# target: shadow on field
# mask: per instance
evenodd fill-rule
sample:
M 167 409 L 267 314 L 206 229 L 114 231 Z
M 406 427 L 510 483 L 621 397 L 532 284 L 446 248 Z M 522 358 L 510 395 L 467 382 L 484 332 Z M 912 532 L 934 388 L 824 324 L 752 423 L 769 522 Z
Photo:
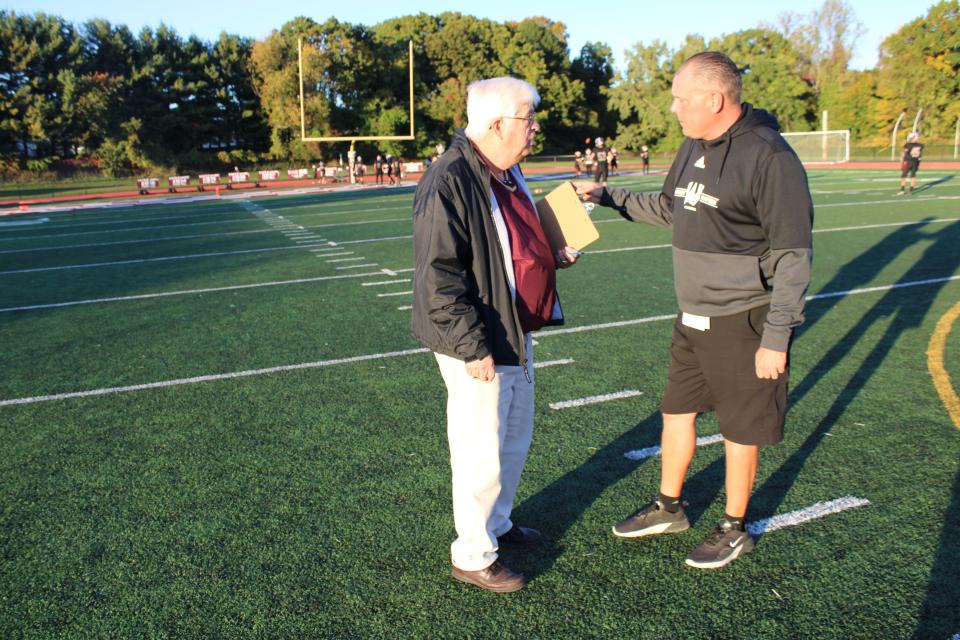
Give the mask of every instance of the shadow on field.
M 658 411 L 651 414 L 628 431 L 611 441 L 580 466 L 562 476 L 514 509 L 513 520 L 521 524 L 535 522 L 545 535 L 546 541 L 535 553 L 524 555 L 523 562 L 516 565 L 530 578 L 534 578 L 548 571 L 564 550 L 560 540 L 568 530 L 599 497 L 602 493 L 648 462 L 658 463 L 652 457 L 635 462 L 624 457 L 624 452 L 659 444 L 662 422 Z M 694 524 L 719 492 L 723 482 L 723 457 L 692 477 L 688 484 L 690 495 L 697 495 L 696 505 L 687 510 L 690 521 Z M 610 522 L 595 532 L 596 537 L 611 536 L 610 526 L 630 513 L 609 514 Z M 651 486 L 648 492 L 634 497 L 638 507 L 656 495 L 657 487 Z
M 945 516 L 938 549 L 928 584 L 927 592 L 919 618 L 920 622 L 913 636 L 914 640 L 924 640 L 930 638 L 951 639 L 960 629 L 960 608 L 957 601 L 957 586 L 960 576 L 957 561 L 960 557 L 960 471 L 955 477 L 950 505 Z
M 903 333 L 919 326 L 945 282 L 926 284 L 915 295 L 896 289 L 888 290 L 830 349 L 810 371 L 789 397 L 790 405 L 798 402 L 838 365 L 871 330 L 877 334 L 874 324 L 887 325 L 875 345 L 865 357 L 812 432 L 792 455 L 758 487 L 750 503 L 752 519 L 771 517 L 776 514 L 786 494 L 801 472 L 807 460 L 880 366 Z M 827 293 L 846 291 L 867 283 L 875 271 L 889 263 L 901 252 L 913 244 L 933 240 L 932 244 L 899 280 L 901 284 L 952 275 L 960 265 L 960 252 L 956 251 L 960 237 L 960 223 L 954 223 L 937 232 L 926 232 L 925 225 L 913 225 L 899 229 L 843 268 L 822 290 Z M 804 331 L 822 319 L 844 296 L 815 302 L 806 306 L 808 319 Z M 823 496 L 828 499 L 838 496 Z
M 919 186 L 914 190 L 914 193 L 919 193 L 924 191 L 929 190 L 936 186 L 952 180 L 955 176 L 951 174 L 943 176 L 937 179 Z

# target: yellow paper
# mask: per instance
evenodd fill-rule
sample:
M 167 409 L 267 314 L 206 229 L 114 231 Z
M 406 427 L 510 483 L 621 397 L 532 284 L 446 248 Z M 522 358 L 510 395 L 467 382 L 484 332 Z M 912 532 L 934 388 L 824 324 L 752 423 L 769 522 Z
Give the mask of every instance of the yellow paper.
M 570 182 L 564 182 L 536 204 L 543 228 L 554 252 L 567 246 L 579 250 L 598 239 L 599 234 Z

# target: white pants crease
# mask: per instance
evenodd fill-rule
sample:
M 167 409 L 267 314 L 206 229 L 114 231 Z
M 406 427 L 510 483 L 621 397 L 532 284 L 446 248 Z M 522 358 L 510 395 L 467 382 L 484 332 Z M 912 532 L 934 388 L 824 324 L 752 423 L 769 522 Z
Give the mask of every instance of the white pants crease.
M 506 533 L 512 526 L 510 514 L 531 441 L 533 429 L 534 397 L 532 340 L 527 333 L 525 344 L 529 382 L 520 366 L 497 366 L 494 381 L 482 383 L 468 375 L 463 361 L 435 353 L 448 393 L 447 410 L 447 428 L 452 476 L 453 511 L 457 538 L 451 545 L 451 560 L 453 565 L 465 571 L 474 571 L 486 568 L 497 558 L 497 536 Z

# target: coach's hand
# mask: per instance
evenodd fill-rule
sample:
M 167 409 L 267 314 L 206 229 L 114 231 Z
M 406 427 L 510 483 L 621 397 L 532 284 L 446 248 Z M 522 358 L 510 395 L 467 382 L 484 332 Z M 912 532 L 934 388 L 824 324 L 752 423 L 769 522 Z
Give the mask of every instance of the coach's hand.
M 776 380 L 779 376 L 785 372 L 786 362 L 787 356 L 786 352 L 775 351 L 764 347 L 760 347 L 755 354 L 755 365 L 757 377 L 761 379 L 771 379 Z
M 477 380 L 484 382 L 488 382 L 493 381 L 495 374 L 495 367 L 492 355 L 488 355 L 482 359 L 465 363 L 465 367 L 468 375 Z
M 577 194 L 583 202 L 591 202 L 595 204 L 599 204 L 603 191 L 603 187 L 595 182 L 591 181 L 572 181 L 572 184 Z

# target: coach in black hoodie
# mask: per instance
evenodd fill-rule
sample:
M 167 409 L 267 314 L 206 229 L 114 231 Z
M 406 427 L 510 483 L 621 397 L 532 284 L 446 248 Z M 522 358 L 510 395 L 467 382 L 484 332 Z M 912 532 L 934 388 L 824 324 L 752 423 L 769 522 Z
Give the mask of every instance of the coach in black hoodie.
M 810 277 L 813 209 L 804 169 L 796 155 L 778 132 L 777 122 L 769 113 L 740 102 L 741 80 L 737 66 L 723 53 L 705 52 L 689 58 L 674 76 L 672 110 L 677 116 L 686 137 L 659 193 L 632 193 L 622 189 L 602 189 L 587 181 L 575 184 L 582 198 L 616 209 L 628 220 L 672 227 L 675 286 L 680 309 L 671 346 L 671 363 L 663 399 L 662 468 L 659 497 L 614 527 L 614 534 L 626 538 L 682 531 L 689 527 L 681 502 L 682 485 L 696 447 L 695 419 L 699 412 L 716 410 L 726 455 L 726 505 L 724 517 L 702 545 L 689 554 L 686 564 L 699 568 L 720 568 L 754 547 L 743 523 L 756 475 L 759 446 L 781 442 L 786 408 L 789 349 L 794 330 L 802 323 L 804 300 Z

